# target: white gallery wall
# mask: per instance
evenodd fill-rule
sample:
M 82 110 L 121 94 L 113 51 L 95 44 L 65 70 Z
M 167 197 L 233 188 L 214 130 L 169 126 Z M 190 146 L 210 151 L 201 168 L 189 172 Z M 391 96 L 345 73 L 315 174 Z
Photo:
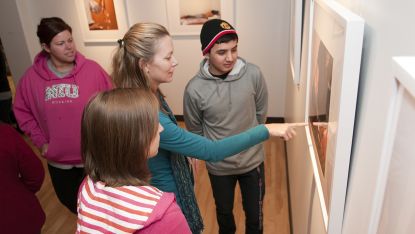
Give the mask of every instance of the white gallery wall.
M 385 135 L 386 113 L 391 101 L 392 90 L 394 86 L 392 76 L 392 56 L 415 56 L 415 28 L 410 25 L 415 21 L 415 0 L 399 0 L 395 1 L 383 0 L 337 0 L 344 6 L 365 19 L 365 27 L 363 52 L 356 115 L 355 126 L 348 187 L 343 225 L 343 233 L 351 234 L 362 233 L 370 233 L 370 222 L 374 212 L 373 202 L 375 194 L 375 188 L 379 178 L 380 158 Z M 313 181 L 312 167 L 308 154 L 306 139 L 303 132 L 299 132 L 299 136 L 289 143 L 287 148 L 288 156 L 290 187 L 293 222 L 293 233 L 324 233 L 324 224 L 320 209 L 319 200 L 314 198 L 318 195 Z M 286 121 L 304 121 L 306 83 L 304 73 L 301 77 L 300 87 L 295 86 L 288 78 L 286 93 Z M 399 194 L 392 195 L 399 198 Z M 415 212 L 415 207 L 411 210 Z
M 368 233 L 370 226 L 370 219 L 373 214 L 373 197 L 375 193 L 374 189 L 376 185 L 379 174 L 380 157 L 385 136 L 385 126 L 387 119 L 385 112 L 391 102 L 391 96 L 394 85 L 392 77 L 392 64 L 391 57 L 398 56 L 415 56 L 415 28 L 411 26 L 411 22 L 415 22 L 415 15 L 413 11 L 415 7 L 415 1 L 409 0 L 390 1 L 386 0 L 351 0 L 347 1 L 343 0 L 342 3 L 350 9 L 359 14 L 366 20 L 366 29 L 362 65 L 361 78 L 359 94 L 357 125 L 355 132 L 355 142 L 352 154 L 352 167 L 349 182 L 349 187 L 344 224 L 344 233 Z
M 239 55 L 260 66 L 268 84 L 269 94 L 269 117 L 284 117 L 285 107 L 285 91 L 288 68 L 288 55 L 289 5 L 288 0 L 260 0 L 256 1 L 238 0 L 233 0 L 235 8 L 234 15 L 234 22 L 240 38 L 239 47 Z M 85 45 L 83 41 L 77 9 L 75 2 L 80 0 L 73 1 L 61 0 L 2 0 L 0 4 L 0 35 L 6 48 L 6 52 L 16 82 L 40 50 L 39 44 L 36 35 L 36 27 L 42 17 L 60 16 L 73 27 L 73 35 L 79 51 L 100 64 L 109 72 L 111 71 L 111 56 L 116 44 L 101 44 Z M 170 84 L 161 86 L 175 114 L 181 115 L 183 111 L 182 106 L 182 95 L 186 84 L 197 71 L 202 58 L 198 36 L 188 36 L 186 37 L 174 37 L 175 55 L 179 61 L 174 77 L 174 81 Z M 126 3 L 129 22 L 130 26 L 135 22 L 145 21 L 157 22 L 167 27 L 166 0 L 121 0 Z M 14 49 L 7 49 L 15 47 L 25 51 L 19 52 Z M 18 64 L 20 60 L 25 63 Z M 12 21 L 13 25 L 8 22 Z
M 15 1 L 10 0 L 0 1 L 0 36 L 10 68 L 13 74 L 16 74 L 16 77 L 20 77 L 32 62 L 32 58 L 30 54 L 29 48 L 27 45 L 26 35 L 28 32 L 22 24 L 22 21 L 20 17 L 19 10 Z

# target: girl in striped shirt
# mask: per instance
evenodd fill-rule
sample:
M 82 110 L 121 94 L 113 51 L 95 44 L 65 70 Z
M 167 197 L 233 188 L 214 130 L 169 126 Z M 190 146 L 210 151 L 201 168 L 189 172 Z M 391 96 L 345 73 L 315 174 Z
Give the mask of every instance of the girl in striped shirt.
M 80 187 L 78 197 L 78 212 L 77 233 L 191 233 L 183 214 L 177 204 L 173 193 L 163 192 L 148 184 L 150 174 L 147 164 L 147 159 L 157 154 L 159 145 L 160 133 L 163 129 L 158 120 L 158 102 L 152 92 L 135 88 L 124 88 L 103 92 L 99 94 L 88 103 L 84 110 L 81 129 L 81 143 L 82 155 L 87 175 Z

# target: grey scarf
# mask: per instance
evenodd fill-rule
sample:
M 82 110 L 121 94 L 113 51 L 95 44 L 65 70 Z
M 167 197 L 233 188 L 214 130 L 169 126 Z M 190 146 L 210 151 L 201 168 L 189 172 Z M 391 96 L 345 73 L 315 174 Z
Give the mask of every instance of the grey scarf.
M 175 181 L 178 192 L 177 202 L 181 209 L 193 234 L 200 234 L 203 229 L 203 223 L 199 208 L 198 207 L 193 187 L 194 185 L 193 174 L 187 161 L 186 157 L 177 153 L 171 152 L 170 156 L 170 160 Z M 173 122 L 177 125 L 177 122 L 168 105 L 165 101 L 163 97 L 159 95 L 160 100 L 163 108 Z

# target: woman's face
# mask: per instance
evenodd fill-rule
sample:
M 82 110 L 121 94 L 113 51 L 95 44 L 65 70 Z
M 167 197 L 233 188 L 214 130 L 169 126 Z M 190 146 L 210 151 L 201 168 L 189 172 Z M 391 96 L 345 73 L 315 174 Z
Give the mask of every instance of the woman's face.
M 161 38 L 160 38 L 158 42 L 155 47 L 155 54 L 152 60 L 144 65 L 144 71 L 149 78 L 154 88 L 158 88 L 159 85 L 163 83 L 170 83 L 173 79 L 173 75 L 175 68 L 178 64 L 177 60 L 173 55 L 173 45 L 172 40 L 170 36 L 166 36 Z
M 71 64 L 74 62 L 76 53 L 76 47 L 72 37 L 72 34 L 67 30 L 65 30 L 55 35 L 49 45 L 43 44 L 43 49 L 50 54 L 52 60 L 55 64 L 56 65 L 60 65 Z
M 165 129 L 160 125 L 162 124 L 158 124 L 158 129 L 156 135 L 153 140 L 152 140 L 150 145 L 148 157 L 155 157 L 153 156 L 157 155 L 159 146 L 160 138 L 160 133 Z

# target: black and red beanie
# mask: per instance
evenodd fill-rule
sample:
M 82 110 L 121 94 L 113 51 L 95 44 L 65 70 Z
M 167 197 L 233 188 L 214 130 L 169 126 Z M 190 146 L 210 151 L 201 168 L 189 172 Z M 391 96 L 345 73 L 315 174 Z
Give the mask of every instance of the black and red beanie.
M 227 34 L 237 34 L 235 28 L 227 22 L 221 19 L 212 19 L 205 22 L 202 27 L 200 35 L 200 39 L 202 47 L 201 47 L 203 55 L 207 54 L 213 46 L 218 39 Z

